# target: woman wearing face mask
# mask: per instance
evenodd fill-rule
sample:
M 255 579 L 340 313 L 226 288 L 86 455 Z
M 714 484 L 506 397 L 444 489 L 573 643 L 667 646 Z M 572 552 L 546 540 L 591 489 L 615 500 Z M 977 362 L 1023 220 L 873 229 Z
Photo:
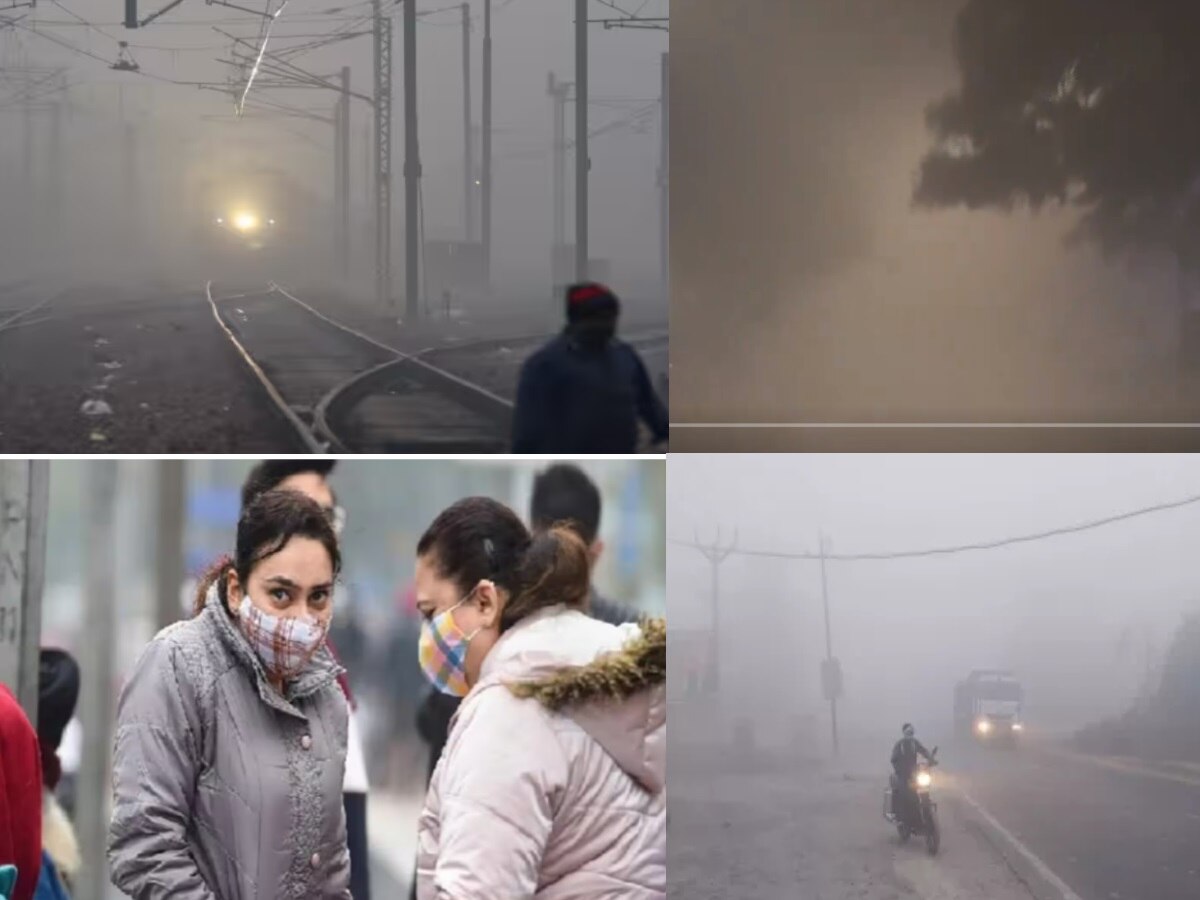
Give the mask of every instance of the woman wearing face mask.
M 113 883 L 134 900 L 273 900 L 277 898 L 348 898 L 349 866 L 342 795 L 349 709 L 336 680 L 340 670 L 323 645 L 333 611 L 333 586 L 341 564 L 338 544 L 328 518 L 315 502 L 293 491 L 265 493 L 245 508 L 238 524 L 236 557 L 217 566 L 201 584 L 194 618 L 161 631 L 143 652 L 120 698 L 114 760 L 114 808 L 109 833 L 109 859 Z
M 666 637 L 663 620 L 614 627 L 582 613 L 590 592 L 587 548 L 570 529 L 556 528 L 532 537 L 513 510 L 487 498 L 471 498 L 452 505 L 434 521 L 419 542 L 416 570 L 417 604 L 424 618 L 419 652 L 421 667 L 438 690 L 464 697 L 433 779 L 419 823 L 417 893 L 421 900 L 627 898 L 664 897 L 666 889 L 665 711 Z

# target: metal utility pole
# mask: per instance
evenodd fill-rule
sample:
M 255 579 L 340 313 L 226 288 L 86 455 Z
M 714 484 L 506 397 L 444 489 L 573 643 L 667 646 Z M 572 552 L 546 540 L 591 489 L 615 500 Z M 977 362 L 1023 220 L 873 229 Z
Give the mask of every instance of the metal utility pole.
M 390 254 L 391 250 L 391 88 L 392 83 L 391 64 L 391 19 L 383 15 L 382 0 L 373 0 L 373 23 L 375 84 L 374 89 L 375 136 L 374 148 L 376 243 L 376 298 L 379 306 L 393 306 Z
M 349 273 L 350 188 L 350 67 L 342 66 L 340 76 L 341 92 L 339 96 L 336 119 L 337 125 L 337 133 L 335 142 L 337 170 L 336 176 L 337 252 L 338 264 L 341 276 L 345 278 Z
M 88 464 L 87 528 L 88 533 L 85 586 L 85 629 L 88 639 L 81 644 L 79 664 L 84 675 L 79 702 L 79 713 L 85 748 L 80 763 L 76 824 L 84 863 L 76 887 L 78 900 L 105 900 L 107 893 L 106 861 L 109 752 L 112 743 L 115 634 L 115 549 L 114 542 L 118 463 L 111 460 L 99 460 Z
M 406 215 L 405 222 L 405 234 L 406 318 L 414 322 L 420 315 L 419 278 L 420 229 L 419 222 L 419 181 L 421 174 L 417 126 L 416 0 L 404 0 L 404 56 L 405 162 L 404 166 Z
M 22 160 L 23 214 L 30 226 L 25 232 L 28 250 L 32 251 L 37 245 L 38 223 L 36 216 L 37 206 L 36 200 L 37 190 L 34 184 L 33 162 L 34 158 L 33 145 L 32 108 L 28 91 L 23 99 L 23 156 Z
M 0 682 L 11 690 L 35 729 L 37 724 L 41 616 L 48 507 L 49 463 L 45 461 L 0 460 Z
M 551 96 L 553 109 L 553 145 L 554 259 L 557 260 L 566 241 L 565 223 L 566 205 L 566 157 L 567 143 L 565 135 L 565 125 L 566 107 L 571 83 L 557 80 L 552 71 L 548 78 L 548 92 Z
M 63 164 L 62 149 L 62 127 L 65 99 L 58 99 L 53 105 L 51 124 L 51 162 L 49 169 L 48 187 L 50 196 L 50 221 L 47 235 L 52 243 L 62 243 L 63 222 L 62 215 L 62 180 L 68 176 Z
M 660 130 L 660 161 L 658 174 L 660 197 L 660 282 L 663 299 L 669 300 L 669 114 L 669 52 L 663 52 L 661 59 L 661 107 Z
M 576 281 L 585 281 L 588 277 L 588 175 L 590 166 L 588 152 L 588 0 L 576 0 L 575 6 L 576 68 L 575 92 L 576 96 L 575 120 L 576 166 L 576 221 L 575 248 L 576 252 L 575 273 Z
M 840 670 L 832 651 L 826 567 L 826 558 L 829 548 L 828 540 L 823 533 L 818 533 L 820 555 L 826 648 L 825 675 L 823 679 L 825 691 L 830 707 L 832 742 L 834 754 L 838 755 L 839 749 L 837 718 L 837 699 L 840 692 Z
M 486 294 L 490 294 L 491 286 L 492 224 L 492 67 L 491 20 L 491 0 L 484 0 L 483 75 L 482 94 L 482 195 L 481 202 L 482 224 L 481 241 L 483 286 Z
M 470 63 L 470 9 L 468 3 L 462 3 L 462 46 L 463 80 L 464 166 L 464 242 L 471 243 L 475 237 L 474 204 L 475 196 L 474 183 L 475 179 L 472 137 Z
M 157 509 L 156 585 L 156 625 L 159 630 L 177 621 L 181 615 L 181 588 L 185 580 L 184 537 L 186 502 L 185 462 L 178 458 L 158 460 Z
M 720 683 L 719 640 L 720 627 L 718 598 L 719 594 L 719 566 L 736 548 L 738 537 L 736 529 L 732 540 L 728 545 L 722 546 L 719 528 L 714 543 L 706 546 L 700 544 L 697 536 L 695 543 L 701 554 L 709 561 L 711 568 L 711 587 L 712 621 L 710 637 L 710 652 L 711 668 L 709 672 L 707 690 L 712 693 L 719 691 Z

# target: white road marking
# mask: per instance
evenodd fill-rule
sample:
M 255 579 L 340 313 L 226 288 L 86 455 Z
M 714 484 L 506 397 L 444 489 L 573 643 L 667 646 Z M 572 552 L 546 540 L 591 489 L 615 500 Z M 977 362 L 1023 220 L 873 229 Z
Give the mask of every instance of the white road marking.
M 958 794 L 966 803 L 1013 847 L 1037 872 L 1045 881 L 1061 894 L 1062 900 L 1083 900 L 1076 893 L 1035 854 L 1014 835 L 1005 828 L 985 809 L 961 788 Z

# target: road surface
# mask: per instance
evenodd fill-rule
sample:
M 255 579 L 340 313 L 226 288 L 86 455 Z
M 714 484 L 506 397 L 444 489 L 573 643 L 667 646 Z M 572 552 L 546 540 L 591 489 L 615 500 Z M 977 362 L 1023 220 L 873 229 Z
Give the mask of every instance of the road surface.
M 1003 751 L 966 753 L 953 765 L 959 787 L 1032 852 L 1082 900 L 1193 900 L 1200 897 L 1200 772 L 1074 754 L 1056 748 L 1031 745 L 1011 754 Z
M 800 900 L 949 900 L 1195 900 L 1200 897 L 1200 769 L 1173 769 L 1079 756 L 1052 748 L 1026 748 L 1016 753 L 942 750 L 945 766 L 934 774 L 943 834 L 941 853 L 931 859 L 919 842 L 902 845 L 881 815 L 882 791 L 887 779 L 887 747 L 880 745 L 877 762 L 861 754 L 839 765 L 795 759 L 715 771 L 675 764 L 685 754 L 672 746 L 673 775 L 669 845 L 670 896 L 682 898 L 796 898 Z

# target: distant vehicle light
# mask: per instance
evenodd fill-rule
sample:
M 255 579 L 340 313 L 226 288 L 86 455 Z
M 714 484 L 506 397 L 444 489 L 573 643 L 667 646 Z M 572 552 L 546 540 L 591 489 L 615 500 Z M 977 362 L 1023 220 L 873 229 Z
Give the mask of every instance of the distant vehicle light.
M 258 218 L 252 213 L 246 212 L 242 212 L 235 215 L 233 222 L 234 226 L 240 231 L 246 232 L 251 231 L 257 228 L 259 223 Z
M 224 219 L 221 217 L 217 217 L 215 221 L 219 225 L 224 224 Z
M 1020 722 L 1015 722 L 1012 726 L 1012 730 L 1018 732 L 1023 730 L 1023 726 Z
M 917 774 L 917 785 L 920 787 L 930 787 L 932 780 L 930 773 L 925 771 L 922 771 Z
M 991 722 L 985 719 L 983 719 L 978 722 L 976 727 L 978 732 L 981 734 L 987 734 L 992 730 L 992 726 Z
M 268 224 L 272 226 L 276 224 L 275 220 L 272 218 L 268 220 Z

